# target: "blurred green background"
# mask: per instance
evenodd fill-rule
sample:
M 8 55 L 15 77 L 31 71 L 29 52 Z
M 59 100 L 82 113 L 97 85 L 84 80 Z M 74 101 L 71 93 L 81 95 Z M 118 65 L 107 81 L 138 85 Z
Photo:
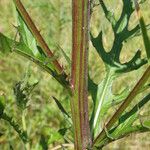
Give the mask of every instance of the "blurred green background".
M 16 105 L 16 104 L 13 92 L 13 88 L 16 82 L 20 81 L 23 77 L 26 70 L 29 65 L 32 71 L 32 73 L 35 79 L 39 80 L 39 83 L 31 94 L 31 98 L 26 118 L 28 130 L 32 143 L 32 150 L 39 150 L 43 148 L 40 144 L 41 134 L 49 138 L 50 147 L 53 147 L 58 144 L 64 143 L 64 140 L 58 137 L 57 138 L 53 138 L 60 128 L 65 128 L 65 120 L 51 97 L 54 96 L 61 101 L 65 108 L 70 111 L 69 97 L 64 89 L 49 75 L 34 64 L 26 59 L 14 53 L 13 53 L 0 58 L 0 94 L 7 96 L 6 107 L 7 113 L 14 117 L 16 121 L 21 123 L 21 114 Z M 71 57 L 71 33 L 72 29 L 71 22 L 71 0 L 31 0 L 33 1 L 22 0 L 22 1 L 41 33 L 52 50 L 59 58 L 59 60 L 69 74 L 71 73 L 68 65 L 60 51 L 58 51 L 57 44 L 62 47 L 69 57 Z M 106 150 L 150 150 L 150 133 L 143 133 L 145 134 L 132 135 L 112 143 L 104 148 Z M 14 38 L 16 31 L 15 27 L 16 23 L 15 12 L 14 6 L 12 0 L 0 0 L 0 32 L 5 33 L 8 37 Z M 104 36 L 103 40 L 105 48 L 110 49 L 113 41 L 113 35 L 110 25 L 105 18 L 100 6 L 94 8 L 91 20 L 91 31 L 96 36 L 101 28 L 104 32 Z M 0 133 L 4 134 L 0 138 L 0 150 L 9 150 L 11 145 L 17 150 L 22 149 L 22 143 L 13 129 L 4 121 L 0 120 Z M 89 72 L 92 79 L 97 83 L 99 83 L 105 74 L 104 64 L 97 54 L 90 42 L 89 61 Z M 145 67 L 143 67 L 138 70 L 124 75 L 116 81 L 113 87 L 114 92 L 123 87 L 127 87 L 132 88 L 141 76 Z M 121 56 L 121 61 L 124 62 L 130 60 L 138 48 L 143 50 L 142 37 L 136 37 L 127 41 L 124 45 Z M 122 4 L 121 0 L 105 0 L 108 7 L 113 11 L 118 18 L 121 11 Z M 150 23 L 150 10 L 149 12 L 150 1 L 148 0 L 141 7 L 143 15 L 147 24 Z M 132 28 L 138 22 L 135 13 L 134 13 L 130 21 L 130 27 Z M 143 58 L 145 55 L 143 51 Z M 66 139 L 71 141 L 73 139 Z M 150 109 L 148 107 L 144 109 Z

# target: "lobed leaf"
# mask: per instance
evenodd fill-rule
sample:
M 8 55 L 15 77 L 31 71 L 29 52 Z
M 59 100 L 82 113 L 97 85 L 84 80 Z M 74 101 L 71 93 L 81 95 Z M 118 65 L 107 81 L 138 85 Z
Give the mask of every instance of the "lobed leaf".
M 66 79 L 66 75 L 64 74 L 57 74 L 53 65 L 51 62 L 53 61 L 53 60 L 52 56 L 51 58 L 47 58 L 46 56 L 42 55 L 40 57 L 36 58 L 33 53 L 31 49 L 27 47 L 24 43 L 15 41 L 7 37 L 1 33 L 0 34 L 0 54 L 1 56 L 9 53 L 13 51 L 27 58 L 35 63 L 50 74 L 63 86 L 69 90 L 69 86 L 68 86 L 69 84 L 67 80 Z
M 27 71 L 24 78 L 20 81 L 15 84 L 14 88 L 13 88 L 16 100 L 16 102 L 19 108 L 21 108 L 23 110 L 27 108 L 28 102 L 30 98 L 29 98 L 32 91 L 38 83 L 38 80 L 34 78 L 33 80 L 33 77 L 31 75 L 30 70 L 27 70 Z

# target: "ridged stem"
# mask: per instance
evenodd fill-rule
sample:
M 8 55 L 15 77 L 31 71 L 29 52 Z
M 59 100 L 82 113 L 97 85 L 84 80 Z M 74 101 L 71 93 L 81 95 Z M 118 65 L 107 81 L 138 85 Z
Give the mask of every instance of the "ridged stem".
M 72 111 L 72 115 L 74 127 L 75 146 L 75 150 L 86 150 L 87 148 L 90 144 L 90 130 L 89 126 L 88 109 L 88 52 L 89 32 L 89 26 L 90 8 L 90 4 L 89 0 L 72 0 L 72 8 L 73 8 L 72 12 L 73 20 L 73 24 L 72 29 L 73 35 L 72 40 L 73 38 L 72 51 L 72 71 L 71 80 L 72 96 L 71 105 Z

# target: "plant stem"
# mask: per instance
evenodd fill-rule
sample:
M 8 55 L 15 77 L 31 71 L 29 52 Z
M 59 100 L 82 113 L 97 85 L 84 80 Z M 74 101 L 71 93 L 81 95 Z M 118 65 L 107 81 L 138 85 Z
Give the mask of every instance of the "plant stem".
M 53 76 L 64 88 L 68 90 L 69 94 L 70 92 L 70 90 L 69 81 L 65 80 L 65 76 L 61 75 L 56 74 L 58 73 L 53 72 L 53 70 L 52 70 L 48 67 L 45 65 L 43 65 L 43 62 L 37 59 L 32 56 L 28 55 L 30 54 L 25 53 L 19 49 L 17 48 L 15 48 L 14 52 L 15 52 L 20 55 L 28 59 L 33 62 L 39 66 L 45 71 Z
M 39 45 L 48 57 L 54 57 L 53 53 L 51 51 L 43 38 L 35 25 L 28 13 L 24 7 L 20 0 L 14 0 L 14 1 L 16 5 L 17 9 L 21 15 L 28 27 L 34 36 L 37 41 Z M 61 74 L 63 73 L 65 74 L 63 69 L 57 60 L 54 60 L 53 63 L 57 72 L 57 73 Z
M 26 131 L 27 130 L 25 117 L 25 111 L 23 109 L 22 116 L 22 122 L 23 130 Z
M 72 98 L 71 105 L 73 122 L 74 126 L 75 146 L 75 150 L 86 150 L 87 148 L 90 144 L 90 130 L 89 126 L 88 109 L 88 51 L 89 31 L 89 27 L 90 7 L 90 1 L 88 0 L 72 0 L 72 5 L 73 9 L 72 13 L 73 19 L 73 25 L 72 29 L 73 31 L 73 35 L 72 40 L 73 38 L 72 51 L 72 73 L 71 78 Z
M 106 124 L 106 128 L 109 132 L 109 128 L 110 130 L 111 128 L 118 119 L 119 117 L 128 106 L 136 96 L 139 92 L 139 91 L 144 85 L 149 78 L 150 76 L 150 65 L 146 70 L 145 72 L 139 81 L 135 86 L 128 96 L 121 105 L 115 113 L 111 118 L 109 122 Z M 105 138 L 106 134 L 105 129 L 102 130 L 102 131 L 97 137 L 94 141 L 93 143 L 93 147 L 97 147 L 103 138 Z
M 27 132 L 26 120 L 25 116 L 26 118 L 26 113 L 24 109 L 22 112 L 22 124 L 24 132 L 28 133 Z M 30 150 L 30 145 L 28 141 L 26 144 L 25 142 L 25 148 L 26 150 Z
M 21 139 L 22 139 L 23 143 L 26 143 L 27 141 L 28 140 L 26 135 L 24 131 L 20 129 L 20 126 L 14 121 L 12 117 L 9 116 L 5 113 L 3 113 L 1 117 L 1 118 L 9 123 L 14 129 L 18 134 Z

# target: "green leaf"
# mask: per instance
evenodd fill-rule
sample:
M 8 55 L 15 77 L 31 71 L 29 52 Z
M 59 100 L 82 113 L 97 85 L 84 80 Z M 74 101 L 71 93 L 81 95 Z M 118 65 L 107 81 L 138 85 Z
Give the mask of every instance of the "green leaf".
M 0 55 L 8 54 L 9 53 L 13 51 L 20 54 L 41 66 L 43 68 L 48 67 L 50 72 L 53 72 L 51 71 L 55 69 L 54 68 L 52 64 L 50 63 L 54 60 L 52 58 L 50 59 L 46 57 L 43 55 L 41 55 L 41 56 L 37 58 L 35 57 L 33 52 L 32 51 L 29 47 L 24 44 L 26 43 L 18 42 L 17 42 L 7 37 L 1 33 L 0 34 Z
M 127 14 L 125 15 L 124 16 L 124 17 L 121 22 L 117 30 L 117 34 L 118 33 L 122 32 L 125 28 L 127 26 L 128 22 Z
M 12 46 L 11 48 L 12 44 L 10 46 L 10 40 L 7 39 L 7 37 L 2 35 L 2 33 L 0 33 L 0 55 L 2 55 L 10 53 L 12 50 Z
M 63 136 L 65 135 L 68 129 L 69 128 L 61 128 L 61 130 L 60 128 L 58 132 Z
M 48 150 L 48 144 L 47 137 L 42 134 L 40 138 L 40 144 L 42 148 L 42 150 Z
M 50 58 L 50 59 L 43 55 L 42 54 L 40 58 L 36 58 L 33 53 L 31 49 L 28 48 L 25 44 L 21 42 L 17 42 L 7 37 L 1 33 L 0 34 L 0 54 L 1 56 L 8 53 L 9 52 L 13 51 L 23 56 L 32 61 L 42 68 L 42 69 L 46 71 L 50 74 L 63 86 L 68 88 L 69 90 L 68 85 L 69 84 L 68 81 L 66 79 L 66 75 L 64 74 L 57 74 L 57 72 L 55 70 L 54 66 L 51 62 L 53 61 L 53 57 Z M 7 45 L 4 44 L 7 43 Z
M 150 129 L 150 120 L 147 120 L 143 122 L 142 125 L 145 127 Z
M 111 23 L 112 27 L 115 27 L 116 23 L 116 19 L 115 18 L 114 13 L 107 9 L 106 5 L 105 5 L 104 1 L 100 0 L 99 1 L 103 10 L 105 14 L 105 16 L 110 23 Z
M 99 133 L 102 127 L 102 121 L 101 123 L 103 116 L 104 118 L 104 114 L 105 113 L 101 114 L 101 111 L 104 106 L 104 103 L 108 102 L 111 98 L 111 100 L 113 99 L 112 88 L 111 90 L 112 86 L 113 79 L 111 71 L 109 70 L 107 73 L 106 77 L 104 78 L 102 82 L 98 85 L 97 90 L 96 98 L 93 103 L 94 103 L 94 109 L 93 114 L 91 119 L 93 120 L 92 123 L 92 133 L 94 137 Z M 103 113 L 105 110 L 106 109 L 103 109 Z
M 38 83 L 38 80 L 32 77 L 34 76 L 31 76 L 31 73 L 29 69 L 27 69 L 27 71 L 23 79 L 15 84 L 14 88 L 14 92 L 16 99 L 17 104 L 22 110 L 26 109 L 28 101 L 29 101 L 29 98 L 32 91 Z
M 68 114 L 60 102 L 54 97 L 52 97 L 60 110 L 63 114 L 69 118 L 70 118 L 69 114 Z
M 129 131 L 127 130 L 131 130 L 131 128 L 134 122 L 138 119 L 139 119 L 138 114 L 141 108 L 143 108 L 144 105 L 150 101 L 150 94 L 149 94 L 146 96 L 137 104 L 128 112 L 121 116 L 119 120 L 119 124 L 109 132 L 112 132 L 111 135 L 113 138 L 118 138 L 120 136 L 124 134 L 127 134 L 125 133 Z M 143 122 L 142 125 L 144 125 Z
M 4 97 L 2 96 L 0 96 L 0 119 L 3 114 L 4 108 L 5 108 L 4 105 Z
M 57 131 L 51 131 L 50 134 L 50 138 L 48 140 L 48 144 L 52 144 L 57 141 L 57 142 L 63 138 L 63 136 Z
M 19 42 L 17 42 L 7 37 L 1 33 L 0 34 L 0 54 L 2 55 L 7 54 L 11 52 L 16 49 L 22 51 L 27 54 L 31 56 L 33 56 L 33 54 L 31 50 L 23 43 Z
M 58 45 L 57 46 L 61 51 L 69 66 L 70 68 L 71 66 L 71 60 L 70 59 L 62 48 Z
M 5 113 L 3 113 L 3 116 L 2 114 L 1 118 L 9 123 L 18 134 L 21 139 L 24 143 L 28 142 L 28 138 L 26 132 L 22 130 L 20 126 L 13 118 L 9 116 Z
M 36 41 L 32 34 L 28 28 L 26 24 L 18 11 L 17 10 L 18 25 L 18 29 L 20 37 L 20 42 L 25 44 L 32 52 L 35 57 L 37 58 L 41 58 L 43 54 L 45 56 L 43 52 L 38 49 Z
M 97 124 L 95 125 L 94 132 L 94 136 L 96 136 L 101 130 L 103 126 L 101 126 L 105 123 L 101 121 L 104 121 L 105 117 L 106 116 L 109 109 L 123 101 L 127 96 L 129 92 L 128 88 L 125 89 L 119 93 L 115 95 L 112 92 L 112 88 L 113 78 L 109 79 L 107 79 L 108 84 L 107 82 L 106 84 L 106 79 L 103 80 L 98 86 L 98 91 L 96 101 L 97 102 L 96 107 L 96 112 L 97 114 L 99 109 L 99 115 L 97 119 Z M 99 104 L 99 107 L 101 102 L 101 108 L 98 107 Z M 96 121 L 96 118 L 93 119 Z M 96 117 L 96 115 L 93 116 Z
M 102 81 L 97 87 L 97 90 L 96 97 L 93 97 L 94 109 L 91 120 L 92 132 L 92 133 L 94 137 L 100 132 L 102 128 L 104 123 L 104 119 L 107 114 L 108 110 L 113 106 L 118 104 L 124 100 L 127 96 L 129 92 L 129 90 L 127 88 L 117 94 L 114 95 L 112 92 L 112 86 L 113 82 L 116 77 L 113 71 L 114 70 L 109 69 L 107 70 L 107 74 L 106 76 Z
M 140 2 L 138 3 L 142 4 L 148 0 L 140 0 Z
M 72 121 L 70 116 L 62 105 L 59 101 L 60 100 L 58 100 L 54 97 L 52 97 L 57 105 L 59 109 L 62 113 L 63 114 L 66 121 L 72 126 Z
M 54 57 L 56 56 L 50 58 L 46 57 L 46 56 L 42 49 L 38 46 L 36 41 L 33 35 L 24 21 L 22 17 L 18 11 L 17 9 L 16 13 L 17 11 L 18 25 L 18 29 L 20 37 L 20 42 L 25 44 L 30 50 L 35 58 L 44 62 L 44 64 L 48 65 L 53 71 L 54 69 L 54 64 L 53 66 L 52 62 L 57 59 L 57 57 Z
M 4 134 L 0 132 L 0 137 L 4 135 Z

